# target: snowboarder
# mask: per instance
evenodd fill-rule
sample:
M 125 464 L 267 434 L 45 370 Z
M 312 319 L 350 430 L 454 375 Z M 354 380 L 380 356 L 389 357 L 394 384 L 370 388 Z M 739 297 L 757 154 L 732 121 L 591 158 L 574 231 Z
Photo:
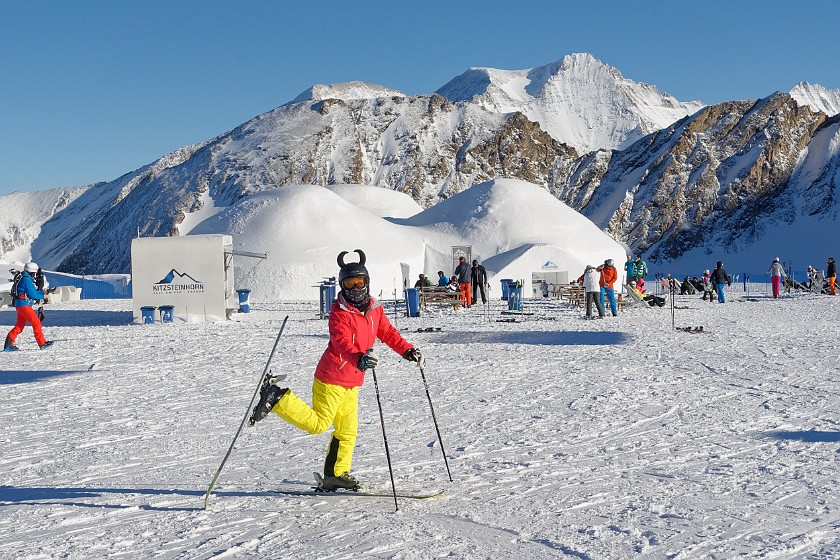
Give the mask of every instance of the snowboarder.
M 718 303 L 725 303 L 724 290 L 724 284 L 731 285 L 731 277 L 728 275 L 723 267 L 722 261 L 717 261 L 716 267 L 712 274 L 712 283 L 717 293 Z
M 358 430 L 358 392 L 364 381 L 366 370 L 377 367 L 378 358 L 372 347 L 377 337 L 405 359 L 423 366 L 424 359 L 420 351 L 402 337 L 389 321 L 380 302 L 371 297 L 369 288 L 370 276 L 365 266 L 366 255 L 358 248 L 359 262 L 344 263 L 345 251 L 338 255 L 340 293 L 332 305 L 329 316 L 329 343 L 316 368 L 313 382 L 311 407 L 289 389 L 269 384 L 262 391 L 259 400 L 252 413 L 253 421 L 260 421 L 271 411 L 293 425 L 311 434 L 324 433 L 334 424 L 334 430 L 328 448 L 324 467 L 323 488 L 328 491 L 359 488 L 356 479 L 349 473 Z
M 487 302 L 485 287 L 487 283 L 487 276 L 485 267 L 479 264 L 477 260 L 473 260 L 471 270 L 472 296 L 472 301 L 477 303 L 477 297 L 479 289 L 480 291 L 482 304 L 486 304 Z
M 604 307 L 604 295 L 606 295 L 610 305 L 612 316 L 617 317 L 617 305 L 615 295 L 614 284 L 618 277 L 617 270 L 614 266 L 614 259 L 606 259 L 601 270 L 599 283 L 600 287 L 600 294 L 599 298 L 602 310 Z
M 19 350 L 15 344 L 17 336 L 22 332 L 28 322 L 32 326 L 36 341 L 41 349 L 49 347 L 54 342 L 46 340 L 42 330 L 41 322 L 32 305 L 45 297 L 44 292 L 36 288 L 35 276 L 39 269 L 38 265 L 33 262 L 28 262 L 14 283 L 12 295 L 17 314 L 16 324 L 10 331 L 5 340 L 4 351 L 15 351 Z
M 471 280 L 471 269 L 464 257 L 459 257 L 459 263 L 454 272 L 452 277 L 457 277 L 462 296 L 462 300 L 465 306 L 468 307 L 472 305 Z
M 777 256 L 773 261 L 768 272 L 771 276 L 771 281 L 773 297 L 775 299 L 779 298 L 781 282 L 782 277 L 787 278 L 787 276 L 780 262 L 780 260 Z
M 599 318 L 603 319 L 605 315 L 603 306 L 601 302 L 600 291 L 600 273 L 594 266 L 588 265 L 587 266 L 582 277 L 585 290 L 586 314 L 586 319 L 593 319 L 592 310 L 593 301 L 598 311 Z

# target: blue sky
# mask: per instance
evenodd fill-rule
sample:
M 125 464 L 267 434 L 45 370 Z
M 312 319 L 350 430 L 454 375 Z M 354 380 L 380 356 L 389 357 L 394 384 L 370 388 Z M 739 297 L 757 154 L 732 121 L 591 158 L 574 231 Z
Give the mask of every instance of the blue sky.
M 652 84 L 682 100 L 700 100 L 706 103 L 763 97 L 805 81 L 840 90 L 840 46 L 835 40 L 840 3 L 833 0 L 786 2 L 777 0 L 684 2 L 680 1 L 470 1 L 385 2 L 373 1 L 337 2 L 143 0 L 139 2 L 111 0 L 0 0 L 0 194 L 113 180 L 183 146 L 207 140 L 288 101 L 313 84 L 360 80 L 381 84 L 411 94 L 430 93 L 473 65 L 520 70 L 543 65 L 574 52 L 589 52 L 630 79 Z

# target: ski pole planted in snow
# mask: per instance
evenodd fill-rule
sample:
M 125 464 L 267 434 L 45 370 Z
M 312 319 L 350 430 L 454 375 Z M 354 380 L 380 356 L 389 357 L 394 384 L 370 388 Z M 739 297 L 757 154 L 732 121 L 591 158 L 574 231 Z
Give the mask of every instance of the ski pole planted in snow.
M 255 401 L 262 387 L 263 381 L 270 372 L 270 365 L 289 317 L 287 315 L 282 323 L 273 347 L 267 361 L 256 390 L 247 409 L 244 417 L 221 463 L 212 479 L 205 495 L 204 504 L 204 509 L 206 509 L 214 486 L 218 479 L 226 462 L 227 461 L 242 430 L 248 421 Z
M 447 461 L 446 454 L 435 413 L 432 402 L 426 377 L 425 375 L 424 366 L 420 365 L 419 367 L 421 374 L 421 376 L 429 403 L 432 417 L 438 438 L 442 452 L 445 465 L 450 482 L 454 481 L 453 480 Z
M 374 384 L 376 397 L 379 410 L 382 430 L 387 460 L 392 486 L 393 493 L 395 504 L 395 509 L 398 510 L 397 494 L 396 491 L 392 466 L 384 421 L 384 416 L 381 404 L 380 395 L 375 369 L 376 368 L 371 368 Z

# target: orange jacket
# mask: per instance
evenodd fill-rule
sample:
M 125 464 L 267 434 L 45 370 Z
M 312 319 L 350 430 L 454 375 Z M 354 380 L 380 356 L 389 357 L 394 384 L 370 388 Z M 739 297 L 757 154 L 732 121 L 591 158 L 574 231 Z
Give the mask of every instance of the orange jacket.
M 373 298 L 367 312 L 363 313 L 345 301 L 340 293 L 338 299 L 333 302 L 329 316 L 329 343 L 316 368 L 315 378 L 325 383 L 351 388 L 361 386 L 364 381 L 365 373 L 357 368 L 358 361 L 367 350 L 372 347 L 378 338 L 396 352 L 401 355 L 413 346 L 402 337 L 389 321 L 380 303 Z
M 617 278 L 617 269 L 613 266 L 606 265 L 602 268 L 600 281 L 600 287 L 608 288 L 612 289 Z

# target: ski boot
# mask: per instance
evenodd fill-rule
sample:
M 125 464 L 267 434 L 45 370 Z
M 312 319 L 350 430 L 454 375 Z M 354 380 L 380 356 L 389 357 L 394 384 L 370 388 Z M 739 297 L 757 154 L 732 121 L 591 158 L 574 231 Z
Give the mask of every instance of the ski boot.
M 46 342 L 42 345 L 40 345 L 40 349 L 45 349 L 49 347 L 54 344 L 54 341 L 44 341 Z
M 339 476 L 325 476 L 321 488 L 327 492 L 333 492 L 339 489 L 344 489 L 353 491 L 357 491 L 359 489 L 359 485 L 356 479 L 348 472 L 345 472 Z
M 264 382 L 260 391 L 260 398 L 253 410 L 249 419 L 249 426 L 253 426 L 257 422 L 265 418 L 270 413 L 272 409 L 282 397 L 288 389 L 279 387 L 275 384 L 278 379 L 268 376 Z
M 4 351 L 7 352 L 18 351 L 19 349 L 14 343 L 11 338 L 12 337 L 7 336 L 6 340 L 5 338 Z

